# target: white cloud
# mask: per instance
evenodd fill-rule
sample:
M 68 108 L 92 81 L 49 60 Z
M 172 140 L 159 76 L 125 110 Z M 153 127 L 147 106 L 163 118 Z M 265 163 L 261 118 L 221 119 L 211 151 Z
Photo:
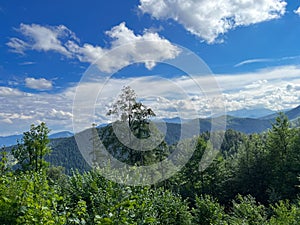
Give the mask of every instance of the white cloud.
M 52 85 L 52 81 L 47 80 L 44 78 L 34 79 L 36 78 L 27 78 L 26 77 L 25 82 L 26 87 L 37 90 L 51 90 L 53 86 Z
M 288 56 L 277 58 L 264 58 L 248 59 L 240 62 L 235 65 L 234 66 L 234 67 L 238 67 L 250 64 L 257 63 L 261 63 L 265 62 L 272 63 L 283 63 L 288 62 L 286 63 L 292 64 L 291 61 L 295 60 L 299 60 L 300 56 L 298 55 L 294 56 Z
M 166 59 L 174 59 L 179 53 L 179 49 L 175 46 L 171 44 L 168 40 L 149 30 L 145 30 L 143 34 L 135 34 L 133 31 L 126 27 L 125 23 L 123 22 L 105 33 L 111 39 L 110 48 L 105 48 L 87 43 L 80 45 L 78 40 L 75 34 L 63 25 L 57 26 L 43 26 L 35 24 L 29 25 L 21 24 L 19 30 L 27 39 L 26 41 L 16 38 L 11 38 L 7 44 L 13 52 L 24 54 L 26 50 L 49 51 L 54 51 L 66 56 L 76 58 L 82 62 L 94 63 L 96 61 L 100 69 L 104 72 L 112 72 L 130 64 L 139 61 L 144 63 L 149 70 L 155 66 L 155 61 L 162 61 Z
M 224 95 L 227 100 L 226 104 L 228 111 L 246 108 L 254 108 L 258 106 L 264 107 L 276 111 L 295 107 L 299 105 L 300 89 L 296 84 L 298 84 L 300 80 L 300 68 L 295 66 L 284 66 L 280 67 L 259 70 L 255 72 L 243 74 L 231 75 L 217 75 L 216 77 L 223 91 Z
M 195 81 L 200 84 L 200 88 L 205 87 L 210 83 L 211 77 L 197 76 L 194 81 L 187 76 L 181 77 L 175 77 L 168 79 L 157 76 L 146 77 L 116 79 L 110 79 L 105 85 L 95 102 L 92 96 L 97 96 L 98 92 L 104 83 L 101 79 L 92 82 L 82 83 L 80 89 L 75 86 L 70 87 L 62 92 L 50 94 L 44 92 L 37 94 L 23 92 L 17 89 L 5 87 L 0 87 L 0 99 L 1 103 L 0 116 L 0 126 L 6 127 L 0 131 L 0 136 L 3 135 L 19 133 L 28 129 L 30 124 L 45 121 L 52 131 L 68 130 L 73 131 L 72 122 L 76 111 L 73 107 L 73 99 L 77 91 L 83 91 L 80 95 L 79 107 L 80 117 L 81 121 L 77 121 L 79 125 L 76 130 L 80 130 L 91 126 L 92 122 L 99 124 L 109 122 L 111 118 L 106 116 L 110 104 L 119 93 L 124 84 L 132 87 L 144 104 L 152 108 L 156 113 L 158 118 L 181 116 L 187 118 L 198 116 L 204 117 L 210 115 L 212 107 L 218 107 L 220 104 L 217 99 L 211 100 L 195 85 Z M 265 69 L 243 74 L 216 74 L 214 77 L 219 84 L 221 93 L 225 99 L 225 105 L 228 111 L 236 110 L 246 108 L 252 108 L 263 107 L 274 110 L 279 110 L 291 108 L 298 106 L 300 101 L 300 68 L 296 66 L 285 66 Z M 96 112 L 94 116 L 89 117 L 88 111 Z M 211 90 L 208 85 L 208 90 L 213 92 L 216 90 Z
M 273 61 L 272 59 L 264 58 L 260 58 L 258 59 L 253 59 L 245 60 L 235 65 L 234 66 L 234 67 L 238 67 L 249 64 L 256 63 L 268 62 Z
M 17 38 L 10 38 L 10 40 L 7 44 L 7 46 L 9 46 L 11 51 L 16 53 L 23 54 L 26 49 L 30 48 L 30 45 L 24 41 Z
M 27 93 L 16 89 L 4 87 L 0 87 L 0 99 L 1 103 L 0 116 L 0 126 L 5 128 L 0 131 L 0 136 L 12 134 L 18 134 L 29 129 L 31 124 L 36 124 L 42 121 L 46 122 L 52 131 L 72 130 L 72 103 L 75 91 L 74 87 L 66 90 L 62 93 L 50 94 L 42 92 L 38 94 Z M 9 122 L 10 126 L 6 126 Z
M 297 10 L 294 10 L 294 13 L 300 16 L 300 8 L 299 6 Z
M 70 54 L 66 48 L 63 45 L 61 40 L 66 38 L 71 39 L 78 41 L 76 37 L 73 32 L 63 25 L 57 26 L 43 26 L 36 24 L 32 24 L 30 25 L 21 23 L 19 29 L 17 29 L 21 34 L 25 36 L 26 41 L 16 38 L 11 38 L 7 45 L 11 47 L 12 51 L 19 53 L 23 53 L 27 50 L 48 51 L 55 51 L 67 56 L 70 56 Z
M 36 62 L 28 61 L 24 61 L 26 62 L 19 63 L 19 65 L 23 65 L 23 66 L 36 64 Z
M 10 88 L 8 87 L 0 86 L 0 98 L 3 97 L 9 96 L 7 97 L 16 96 L 31 95 L 20 91 L 17 89 Z
M 200 0 L 140 0 L 140 5 L 139 7 L 142 12 L 151 14 L 155 19 L 173 19 L 182 25 L 190 32 L 195 35 L 200 37 L 209 43 L 215 42 L 219 35 L 223 34 L 236 27 L 241 26 L 247 26 L 253 24 L 278 18 L 284 15 L 287 3 L 283 0 L 261 0 L 257 1 L 249 0 L 220 0 L 216 1 Z
M 61 110 L 51 109 L 53 110 L 51 110 L 45 115 L 47 119 L 56 120 L 70 120 L 72 117 L 73 116 L 72 113 Z
M 215 93 L 219 90 L 210 87 L 211 83 L 212 77 L 206 76 L 197 76 L 192 79 L 187 76 L 179 77 L 175 77 L 168 79 L 157 76 L 150 76 L 137 78 L 111 79 L 103 87 L 104 81 L 100 80 L 90 83 L 83 83 L 77 91 L 79 102 L 76 106 L 74 117 L 76 123 L 80 124 L 78 130 L 89 127 L 94 121 L 98 124 L 105 123 L 112 119 L 105 116 L 109 108 L 109 103 L 113 101 L 118 95 L 121 88 L 125 85 L 131 86 L 144 103 L 152 108 L 156 113 L 158 117 L 174 117 L 179 116 L 186 118 L 204 117 L 209 116 L 216 111 L 221 111 L 222 104 L 218 101 L 223 98 L 214 98 Z M 281 110 L 295 107 L 299 105 L 300 89 L 296 84 L 300 83 L 300 68 L 295 66 L 285 66 L 265 69 L 243 74 L 216 74 L 214 77 L 219 84 L 220 88 L 226 107 L 228 111 L 236 110 L 246 108 L 259 108 L 263 107 L 274 110 Z M 100 89 L 101 91 L 96 102 L 94 98 Z M 287 85 L 291 85 L 290 90 L 287 90 Z M 200 86 L 195 85 L 195 80 Z M 207 92 L 202 92 L 206 88 Z M 96 117 L 93 115 L 96 111 Z
M 101 71 L 110 73 L 118 70 L 134 62 L 144 62 L 146 67 L 150 69 L 154 67 L 156 61 L 162 61 L 166 59 L 174 59 L 179 53 L 179 49 L 167 40 L 161 37 L 157 33 L 153 33 L 150 31 L 146 31 L 141 35 L 137 35 L 131 30 L 127 28 L 124 22 L 114 27 L 105 33 L 112 39 L 111 48 L 107 49 L 98 46 L 94 46 L 89 44 L 85 44 L 81 47 L 72 41 L 68 42 L 67 46 L 70 52 L 72 52 L 79 60 L 83 62 L 96 63 Z M 97 60 L 100 58 L 101 56 L 101 60 Z
M 11 119 L 7 118 L 3 119 L 0 120 L 0 121 L 4 123 L 11 124 L 13 123 Z

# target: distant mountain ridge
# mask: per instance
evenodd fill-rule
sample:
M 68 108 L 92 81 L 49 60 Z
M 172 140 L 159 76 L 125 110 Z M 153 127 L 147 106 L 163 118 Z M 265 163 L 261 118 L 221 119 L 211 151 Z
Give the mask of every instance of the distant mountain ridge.
M 16 135 L 4 136 L 0 136 L 0 147 L 5 146 L 7 147 L 13 145 L 17 144 L 17 140 L 21 140 L 23 135 L 19 134 L 21 135 Z
M 0 136 L 0 147 L 4 146 L 8 147 L 9 146 L 16 145 L 18 140 L 21 141 L 21 140 L 23 136 L 24 135 L 20 134 L 18 135 Z M 50 140 L 51 139 L 60 138 L 64 138 L 73 136 L 73 133 L 68 131 L 63 131 L 49 135 Z
M 276 112 L 269 109 L 263 108 L 258 108 L 256 109 L 243 109 L 232 111 L 227 112 L 227 115 L 230 116 L 242 118 L 252 118 L 257 119 L 263 117 L 268 116 L 275 113 Z
M 78 148 L 74 135 L 70 132 L 61 132 L 50 135 L 50 146 L 52 150 L 52 154 L 46 158 L 53 165 L 66 167 L 66 172 L 71 173 L 71 168 L 75 168 L 81 171 L 87 171 L 90 167 L 84 159 Z M 166 129 L 165 140 L 167 144 L 171 145 L 177 142 L 181 139 L 181 126 L 186 126 L 184 137 L 192 137 L 194 133 L 195 124 L 200 123 L 199 133 L 210 131 L 212 126 L 211 122 L 211 118 L 203 119 L 185 120 L 180 120 L 180 118 L 173 118 L 173 123 L 169 122 L 166 122 Z M 264 132 L 271 128 L 275 118 L 278 114 L 276 113 L 268 116 L 270 118 L 240 118 L 232 116 L 221 116 L 226 118 L 226 129 L 233 129 L 247 134 Z M 292 120 L 300 117 L 300 106 L 286 112 L 286 115 Z M 13 138 L 16 143 L 14 138 L 21 139 L 22 135 L 14 135 L 7 137 L 0 137 L 0 144 L 1 140 L 12 141 Z M 112 124 L 97 127 L 98 133 L 100 134 L 106 131 Z M 79 133 L 85 135 L 91 134 L 91 129 L 87 129 Z M 183 121 L 183 124 L 177 122 L 179 121 Z M 192 129 L 188 129 L 190 125 Z
M 52 139 L 57 138 L 61 138 L 70 137 L 74 135 L 72 132 L 66 131 L 63 131 L 49 135 L 49 138 Z
M 290 120 L 294 120 L 300 117 L 300 104 L 299 106 L 293 109 L 288 111 L 288 112 L 285 113 Z
M 228 112 L 226 118 L 226 129 L 232 129 L 249 134 L 252 133 L 259 133 L 271 128 L 271 124 L 278 114 L 271 110 L 262 108 L 260 109 L 245 109 L 234 111 Z M 166 140 L 168 143 L 172 143 L 179 138 L 180 132 L 181 123 L 187 124 L 187 126 L 192 126 L 194 120 L 189 119 L 185 119 L 178 117 L 172 118 L 164 118 L 162 119 L 166 124 L 169 133 L 166 134 Z M 12 135 L 8 136 L 0 137 L 0 146 L 9 146 L 17 144 L 17 140 L 21 140 L 22 135 Z M 300 118 L 300 105 L 297 107 L 292 109 L 285 112 L 285 113 L 291 121 Z M 210 131 L 211 127 L 211 118 L 207 118 L 203 119 L 198 119 L 200 123 L 200 132 Z M 50 139 L 64 138 L 73 137 L 73 132 L 65 131 L 60 132 L 49 135 Z M 98 126 L 99 130 L 100 129 L 107 126 L 109 124 L 103 124 Z
M 288 110 L 284 112 L 285 114 L 289 119 L 290 120 L 294 120 L 300 117 L 300 105 L 298 106 L 297 107 L 290 110 Z M 275 119 L 278 115 L 278 113 L 273 113 L 273 114 L 260 118 L 262 119 Z

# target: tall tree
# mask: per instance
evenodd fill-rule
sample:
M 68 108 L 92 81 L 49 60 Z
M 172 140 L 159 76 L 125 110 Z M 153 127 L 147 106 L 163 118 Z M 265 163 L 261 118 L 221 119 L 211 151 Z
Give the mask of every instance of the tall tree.
M 137 102 L 136 98 L 137 96 L 135 92 L 132 88 L 128 86 L 124 86 L 121 91 L 122 91 L 115 102 L 113 103 L 112 107 L 107 113 L 107 115 L 114 115 L 118 116 L 121 120 L 121 121 L 125 122 L 127 121 L 129 126 L 132 131 L 137 130 L 139 134 L 141 134 L 143 129 L 143 126 L 148 122 L 147 119 L 152 116 L 155 116 L 155 113 L 151 110 L 153 109 L 149 108 L 141 103 L 142 102 Z
M 295 194 L 295 187 L 296 183 L 294 183 L 297 178 L 299 171 L 291 171 L 289 165 L 295 160 L 288 157 L 291 153 L 292 147 L 293 135 L 293 131 L 290 127 L 290 123 L 286 115 L 282 113 L 280 113 L 268 134 L 267 140 L 268 162 L 269 167 L 268 169 L 270 174 L 269 176 L 270 182 L 269 180 L 270 188 L 269 186 L 270 201 L 272 202 L 277 201 L 281 199 L 288 198 Z
M 42 123 L 36 126 L 32 124 L 29 131 L 23 133 L 22 142 L 17 144 L 17 147 L 12 149 L 13 156 L 18 160 L 18 164 L 22 167 L 23 170 L 32 170 L 37 172 L 47 166 L 49 164 L 45 161 L 44 157 L 52 151 L 48 145 L 49 141 L 48 135 L 50 131 L 44 122 Z
M 233 156 L 236 161 L 235 168 L 235 176 L 234 181 L 237 193 L 244 195 L 248 195 L 249 194 L 256 198 L 260 202 L 266 204 L 268 199 L 266 191 L 267 191 L 268 185 L 267 181 L 268 179 L 268 175 L 267 164 L 266 160 L 267 154 L 264 141 L 264 135 L 252 134 L 248 136 L 245 135 L 243 141 L 239 147 L 237 153 Z
M 122 129 L 122 133 L 128 138 L 130 145 L 135 146 L 140 145 L 140 150 L 138 151 L 129 148 L 129 155 L 130 161 L 139 165 L 147 162 L 145 161 L 152 161 L 153 152 L 142 152 L 141 149 L 143 147 L 141 144 L 141 139 L 148 139 L 151 135 L 150 123 L 149 118 L 153 116 L 156 116 L 152 109 L 137 101 L 137 96 L 134 90 L 130 86 L 126 86 L 122 88 L 121 93 L 118 97 L 116 101 L 112 104 L 112 108 L 108 111 L 107 115 L 116 115 L 123 122 L 129 123 L 128 124 L 129 129 L 123 126 L 118 126 L 118 129 Z M 133 134 L 136 138 L 130 135 Z M 150 160 L 146 160 L 147 157 Z
M 136 103 L 136 95 L 135 91 L 128 86 L 124 86 L 121 91 L 122 91 L 120 95 L 118 96 L 117 100 L 113 103 L 112 107 L 107 113 L 107 115 L 115 115 L 119 117 L 120 117 L 121 121 L 128 121 L 129 125 L 130 126 L 131 126 L 132 116 L 132 111 L 133 107 Z

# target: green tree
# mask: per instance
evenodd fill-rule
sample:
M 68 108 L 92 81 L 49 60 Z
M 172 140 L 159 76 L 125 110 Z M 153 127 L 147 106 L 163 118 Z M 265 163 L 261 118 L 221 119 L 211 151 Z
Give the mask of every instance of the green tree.
M 292 204 L 287 200 L 285 201 L 280 201 L 271 207 L 271 210 L 272 208 L 274 214 L 270 219 L 269 224 L 272 225 L 298 225 L 300 220 L 300 203 L 299 199 L 297 204 Z
M 297 190 L 296 186 L 298 182 L 297 178 L 299 174 L 300 170 L 291 171 L 291 166 L 295 160 L 299 159 L 299 156 L 295 159 L 291 158 L 290 155 L 293 155 L 293 141 L 294 131 L 290 127 L 290 123 L 286 115 L 282 113 L 280 113 L 268 134 L 266 147 L 268 152 L 267 161 L 268 165 L 269 179 L 268 181 L 269 185 L 269 194 L 271 202 L 275 202 L 282 199 L 291 198 L 295 197 Z
M 115 115 L 119 117 L 123 123 L 127 121 L 131 131 L 134 131 L 138 138 L 142 138 L 143 136 L 148 137 L 147 130 L 148 118 L 155 115 L 151 108 L 149 108 L 141 103 L 142 102 L 137 102 L 136 98 L 137 96 L 134 90 L 130 86 L 126 86 L 120 91 L 122 91 L 117 100 L 113 103 L 112 108 L 108 111 L 107 115 Z
M 45 161 L 44 157 L 52 151 L 48 145 L 49 141 L 48 135 L 50 131 L 44 122 L 36 126 L 32 124 L 29 131 L 23 133 L 22 142 L 17 144 L 17 147 L 13 148 L 12 151 L 13 156 L 17 159 L 19 164 L 23 170 L 31 170 L 37 172 L 46 167 L 49 164 Z
M 191 224 L 191 215 L 186 201 L 182 200 L 180 196 L 176 195 L 170 191 L 161 188 L 155 189 L 148 187 L 132 187 L 119 184 L 107 180 L 98 173 L 96 169 L 83 174 L 75 173 L 70 177 L 65 188 L 64 192 L 67 197 L 66 205 L 67 213 L 72 221 L 82 221 L 82 215 L 77 212 L 77 206 L 80 201 L 85 203 L 84 212 L 85 210 L 84 219 L 87 224 L 173 224 Z
M 194 224 L 201 225 L 223 225 L 227 224 L 226 218 L 227 216 L 224 210 L 224 206 L 223 208 L 215 199 L 208 195 L 203 195 L 205 196 L 196 197 L 196 203 L 195 207 L 192 211 L 194 215 L 193 220 Z
M 114 129 L 118 130 L 124 138 L 125 142 L 129 144 L 128 146 L 135 146 L 131 148 L 133 149 L 128 149 L 125 145 L 122 151 L 126 154 L 127 152 L 129 156 L 129 163 L 139 165 L 147 165 L 153 163 L 157 157 L 154 155 L 159 152 L 165 147 L 159 146 L 155 152 L 149 151 L 141 151 L 145 147 L 142 143 L 142 139 L 146 139 L 151 137 L 156 138 L 158 130 L 154 128 L 153 123 L 150 123 L 150 117 L 156 116 L 152 109 L 137 101 L 137 96 L 134 90 L 130 86 L 125 86 L 121 91 L 121 93 L 113 104 L 107 115 L 116 115 L 120 120 L 113 123 Z M 128 126 L 124 126 L 124 122 L 128 124 Z M 155 130 L 154 135 L 150 132 Z M 162 143 L 163 146 L 166 143 Z M 119 146 L 118 149 L 122 149 Z
M 128 121 L 129 127 L 131 126 L 132 117 L 133 115 L 132 111 L 133 107 L 136 103 L 136 95 L 135 91 L 128 86 L 124 86 L 121 91 L 123 92 L 119 95 L 117 100 L 113 103 L 112 107 L 107 113 L 107 115 L 114 115 L 118 116 L 121 120 L 122 121 Z
M 8 169 L 8 165 L 7 150 L 6 152 L 5 147 L 2 147 L 0 151 L 0 175 L 2 175 L 6 173 L 9 168 Z
M 26 171 L 24 172 L 14 174 L 12 173 L 8 173 L 0 177 L 0 218 L 1 224 L 7 225 L 14 224 L 54 224 L 65 224 L 66 219 L 65 213 L 65 209 L 61 206 L 64 199 L 60 194 L 61 190 L 58 186 L 50 186 L 45 171 L 37 172 L 39 173 Z
M 243 195 L 247 195 L 249 194 L 255 197 L 259 201 L 266 204 L 268 201 L 267 191 L 268 185 L 268 169 L 266 161 L 267 157 L 267 152 L 265 148 L 264 135 L 252 134 L 248 136 L 245 135 L 242 143 L 241 143 L 235 156 L 234 156 L 236 160 L 234 184 L 235 183 L 236 192 Z
M 226 130 L 224 135 L 224 139 L 222 143 L 221 148 L 222 153 L 226 154 L 227 155 L 231 155 L 237 152 L 239 147 L 242 142 L 243 144 L 244 136 L 245 136 L 243 133 L 236 131 L 232 129 L 227 129 L 229 130 Z
M 229 219 L 229 224 L 236 225 L 244 224 L 247 225 L 262 225 L 267 224 L 267 221 L 266 210 L 264 206 L 256 203 L 255 199 L 251 196 L 249 195 L 244 197 L 240 195 L 238 195 L 234 201 L 233 199 L 233 203 L 231 215 Z

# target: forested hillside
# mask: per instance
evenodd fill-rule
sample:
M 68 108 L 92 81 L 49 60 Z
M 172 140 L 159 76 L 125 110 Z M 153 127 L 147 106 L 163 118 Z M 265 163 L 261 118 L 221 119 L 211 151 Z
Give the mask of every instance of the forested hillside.
M 95 169 L 81 173 L 75 170 L 66 176 L 62 167 L 55 167 L 45 161 L 50 152 L 47 126 L 43 124 L 31 127 L 30 131 L 24 133 L 23 144 L 16 147 L 12 152 L 18 160 L 18 164 L 12 168 L 6 152 L 3 148 L 1 153 L 0 206 L 0 224 L 176 224 L 298 224 L 300 217 L 299 183 L 300 165 L 300 128 L 291 128 L 290 123 L 284 114 L 280 114 L 268 132 L 259 134 L 247 134 L 227 129 L 220 152 L 211 165 L 204 171 L 199 170 L 199 163 L 208 144 L 209 133 L 205 132 L 193 139 L 198 143 L 192 158 L 179 173 L 169 179 L 157 184 L 143 187 L 134 187 L 115 183 L 104 178 L 99 170 Z M 159 155 L 152 151 L 152 156 L 139 157 L 123 159 L 134 165 L 149 164 L 157 160 Z M 164 144 L 165 153 L 171 152 L 173 147 Z M 74 146 L 69 146 L 65 152 L 71 152 Z M 111 131 L 107 128 L 106 134 Z M 131 149 L 123 149 L 124 152 Z

